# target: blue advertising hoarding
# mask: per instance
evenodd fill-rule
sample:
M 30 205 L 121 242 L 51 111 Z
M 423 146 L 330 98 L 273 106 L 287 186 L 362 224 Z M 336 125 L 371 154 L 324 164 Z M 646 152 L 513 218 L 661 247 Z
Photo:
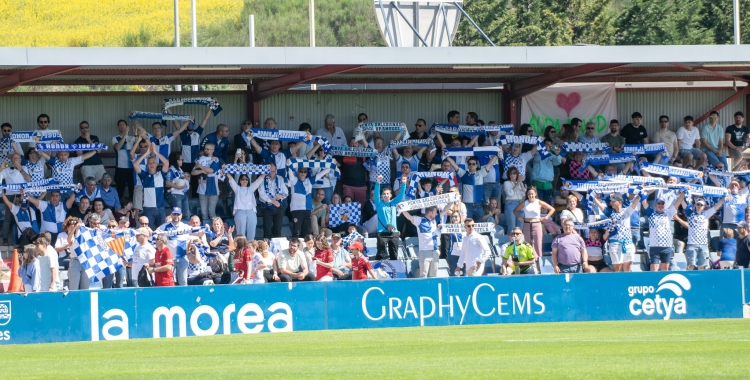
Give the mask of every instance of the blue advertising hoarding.
M 588 274 L 502 277 L 496 276 L 404 280 L 250 285 L 206 286 L 137 289 L 121 289 L 60 293 L 0 294 L 0 344 L 9 344 L 105 340 L 313 330 L 535 322 L 718 318 L 742 318 L 743 284 L 741 270 L 676 272 Z

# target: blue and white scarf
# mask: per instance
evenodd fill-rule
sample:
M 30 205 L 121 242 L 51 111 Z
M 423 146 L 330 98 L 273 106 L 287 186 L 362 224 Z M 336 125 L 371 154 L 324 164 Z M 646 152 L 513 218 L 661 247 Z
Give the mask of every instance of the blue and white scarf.
M 158 235 L 163 234 L 167 235 L 168 237 L 172 237 L 200 232 L 203 232 L 213 236 L 214 232 L 209 230 L 204 226 L 198 226 L 200 227 L 195 227 L 176 229 L 177 230 L 163 231 L 159 230 L 152 233 L 152 238 L 156 238 Z
M 584 158 L 581 165 L 580 170 L 581 172 L 586 169 L 590 165 L 604 165 L 614 163 L 623 163 L 637 160 L 635 156 L 631 154 L 602 154 L 600 155 L 592 155 Z
M 172 121 L 189 121 L 194 125 L 194 117 L 190 115 L 186 115 L 166 113 L 149 112 L 139 111 L 131 111 L 128 116 L 129 120 L 138 118 L 145 119 L 161 120 Z
M 312 136 L 307 131 L 294 131 L 273 129 L 257 128 L 252 128 L 247 134 L 247 138 L 256 138 L 266 140 L 297 142 L 303 142 L 308 143 L 312 142 Z
M 622 149 L 621 153 L 633 154 L 637 155 L 650 154 L 662 154 L 663 157 L 668 157 L 668 152 L 664 143 L 660 142 L 661 143 L 639 144 L 625 144 Z
M 578 230 L 602 229 L 606 229 L 610 227 L 611 223 L 611 219 L 606 219 L 595 222 L 587 223 L 580 223 L 574 222 L 574 228 Z
M 349 146 L 332 146 L 329 152 L 332 156 L 337 156 L 360 157 L 377 157 L 379 153 L 373 148 L 347 147 Z
M 499 147 L 495 146 L 485 146 L 481 147 L 454 148 L 447 148 L 443 149 L 443 156 L 460 157 L 468 157 L 482 155 L 498 155 L 500 151 Z
M 454 135 L 469 136 L 473 137 L 474 136 L 484 135 L 488 132 L 499 131 L 513 132 L 514 128 L 512 124 L 488 126 L 469 126 L 454 124 L 439 124 L 435 123 L 430 128 L 429 132 L 431 135 L 437 132 Z
M 37 131 L 24 131 L 12 132 L 11 139 L 15 142 L 58 142 L 63 140 L 63 139 L 59 130 L 39 130 Z
M 393 149 L 398 149 L 402 148 L 406 146 L 419 147 L 426 147 L 433 146 L 433 142 L 432 139 L 409 139 L 407 140 L 393 141 L 389 143 L 388 147 L 386 149 L 392 150 Z
M 400 212 L 426 208 L 434 206 L 439 206 L 458 201 L 460 196 L 457 193 L 452 192 L 446 193 L 429 197 L 405 201 L 403 201 L 397 204 L 397 211 Z
M 715 198 L 725 198 L 728 194 L 728 189 L 720 187 L 711 186 L 696 184 L 687 184 L 689 194 L 693 196 L 699 196 Z
M 270 174 L 270 165 L 239 164 L 228 164 L 221 167 L 221 172 L 228 174 L 238 175 L 245 174 L 249 175 L 258 174 Z
M 561 150 L 561 154 L 565 153 L 580 152 L 592 153 L 594 152 L 611 153 L 611 149 L 609 145 L 605 143 L 593 143 L 571 142 L 567 142 L 562 145 Z
M 629 185 L 628 183 L 613 182 L 607 181 L 593 181 L 571 180 L 563 179 L 563 189 L 571 191 L 586 192 L 590 190 L 601 193 L 624 193 L 628 191 Z
M 340 172 L 336 163 L 332 158 L 327 158 L 324 160 L 314 160 L 295 158 L 291 158 L 288 166 L 288 170 L 295 171 L 300 168 L 317 169 L 321 170 L 326 169 L 330 169 L 334 174 L 335 178 L 340 178 Z M 312 180 L 310 181 L 315 180 L 309 175 L 307 176 Z
M 408 130 L 405 125 L 399 122 L 371 122 L 367 123 L 364 123 L 358 126 L 355 131 L 355 138 L 357 141 L 365 139 L 364 132 L 373 132 L 377 131 L 386 132 L 401 132 L 401 139 L 405 140 L 409 138 Z
M 516 135 L 505 135 L 500 137 L 497 141 L 497 145 L 507 145 L 520 144 L 537 145 L 537 150 L 543 160 L 547 158 L 552 155 L 548 152 L 544 143 L 544 138 L 540 136 Z
M 216 116 L 222 111 L 222 108 L 214 98 L 210 97 L 208 98 L 180 98 L 164 99 L 164 105 L 163 109 L 165 114 L 167 109 L 175 106 L 186 105 L 201 105 L 209 107 L 213 111 L 213 115 Z
M 410 182 L 409 189 L 407 190 L 406 197 L 409 199 L 415 199 L 416 197 L 418 186 L 419 181 L 423 178 L 433 178 L 437 177 L 444 178 L 448 178 L 450 183 L 455 183 L 455 174 L 452 172 L 412 172 Z
M 601 178 L 608 181 L 625 182 L 637 185 L 648 184 L 665 184 L 665 182 L 662 178 L 658 177 L 633 176 L 629 175 L 610 175 L 604 174 Z
M 41 151 L 53 152 L 72 151 L 82 151 L 105 150 L 107 149 L 107 145 L 98 143 L 90 144 L 58 144 L 38 143 L 36 146 L 36 150 Z
M 704 173 L 700 171 L 669 166 L 665 165 L 657 164 L 646 162 L 642 162 L 640 166 L 642 170 L 652 174 L 682 178 L 690 180 L 697 180 L 702 181 Z
M 45 192 L 75 190 L 78 186 L 74 184 L 68 185 L 59 184 L 53 177 L 39 181 L 10 184 L 0 184 L 0 189 L 17 192 L 22 189 L 26 192 Z
M 313 142 L 317 142 L 325 154 L 329 154 L 331 148 L 331 144 L 330 143 L 326 138 L 320 136 L 314 135 L 316 136 L 312 136 L 313 140 Z
M 342 238 L 342 246 L 348 251 L 350 251 L 348 247 L 352 243 L 356 241 L 361 240 L 363 241 L 364 251 L 366 252 L 367 248 L 365 244 L 364 243 L 364 237 L 360 234 L 355 231 Z

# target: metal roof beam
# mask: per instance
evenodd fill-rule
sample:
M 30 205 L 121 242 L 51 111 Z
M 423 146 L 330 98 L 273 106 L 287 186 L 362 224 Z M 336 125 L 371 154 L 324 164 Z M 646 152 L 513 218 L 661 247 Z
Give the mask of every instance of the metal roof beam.
M 742 81 L 750 84 L 750 80 L 742 77 L 738 77 L 718 71 L 705 69 L 706 68 L 693 67 L 686 65 L 678 63 L 669 63 L 676 67 L 691 71 L 706 73 L 712 75 L 724 78 L 730 80 Z
M 747 86 L 742 89 L 738 91 L 718 105 L 712 108 L 708 111 L 696 119 L 693 124 L 698 125 L 709 117 L 712 111 L 716 111 L 720 110 L 730 104 L 734 101 L 741 96 L 746 94 L 750 94 L 750 86 Z
M 362 67 L 361 65 L 327 65 L 309 69 L 301 70 L 294 73 L 271 79 L 259 82 L 255 86 L 255 99 L 259 101 L 284 91 L 302 83 L 332 75 L 347 72 Z
M 29 82 L 63 73 L 73 70 L 80 66 L 43 66 L 28 70 L 23 70 L 15 72 L 0 78 L 0 95 L 4 94 L 19 86 Z
M 554 84 L 571 78 L 580 77 L 580 76 L 627 65 L 628 64 L 616 63 L 612 64 L 608 63 L 606 64 L 586 64 L 559 70 L 528 78 L 522 79 L 515 81 L 510 84 L 511 92 L 511 97 L 515 99 L 523 97 Z

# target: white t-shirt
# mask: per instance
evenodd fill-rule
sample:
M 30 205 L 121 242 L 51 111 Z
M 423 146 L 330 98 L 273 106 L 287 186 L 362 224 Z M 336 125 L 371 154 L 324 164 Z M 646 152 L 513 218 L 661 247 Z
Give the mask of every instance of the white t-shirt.
M 439 242 L 440 232 L 437 227 L 437 220 L 429 220 L 429 219 L 417 216 L 413 216 L 413 220 L 417 228 L 419 243 L 419 250 L 424 250 L 426 251 L 439 249 Z
M 56 272 L 55 273 L 56 282 L 53 290 L 59 289 L 59 275 L 58 268 L 59 268 L 57 252 L 52 246 L 48 245 L 44 255 L 37 256 L 40 263 L 41 291 L 48 291 L 52 278 L 52 271 Z
M 5 179 L 5 184 L 14 184 L 25 183 L 27 182 L 23 176 L 20 171 L 14 168 L 9 167 L 0 171 L 0 175 Z M 16 195 L 20 193 L 18 190 L 7 190 L 6 193 L 8 195 Z
M 151 259 L 152 261 L 155 257 L 155 248 L 147 242 L 146 244 L 142 245 L 138 244 L 133 254 L 131 277 L 131 279 L 137 282 L 138 276 L 141 269 L 145 264 L 149 264 Z
M 68 236 L 66 232 L 62 232 L 58 234 L 57 239 L 54 246 L 55 249 L 68 246 Z M 66 256 L 66 251 L 61 251 L 57 253 L 57 258 L 61 258 Z M 72 248 L 70 251 L 73 252 Z
M 677 137 L 680 142 L 679 145 L 679 149 L 693 149 L 695 141 L 700 139 L 700 134 L 697 128 L 693 127 L 689 132 L 685 127 L 680 127 L 677 132 Z

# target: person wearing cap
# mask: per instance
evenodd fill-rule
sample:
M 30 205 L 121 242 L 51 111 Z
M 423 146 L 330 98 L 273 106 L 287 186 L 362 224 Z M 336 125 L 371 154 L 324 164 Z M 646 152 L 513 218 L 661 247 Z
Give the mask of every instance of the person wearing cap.
M 170 250 L 167 246 L 167 242 L 169 241 L 167 234 L 161 233 L 157 236 L 156 241 L 157 248 L 155 251 L 153 260 L 143 266 L 151 273 L 153 273 L 155 278 L 154 282 L 154 286 L 174 286 L 174 277 L 173 273 L 174 263 L 173 256 Z
M 166 245 L 173 255 L 174 263 L 173 261 L 174 266 L 173 270 L 176 272 L 177 284 L 183 286 L 187 285 L 187 280 L 188 262 L 183 251 L 178 249 L 180 242 L 179 235 L 169 236 Z M 173 207 L 170 216 L 170 221 L 159 226 L 156 230 L 158 232 L 166 232 L 178 230 L 184 230 L 191 229 L 192 227 L 182 222 L 182 209 L 178 207 Z M 182 252 L 182 255 L 177 255 Z
M 142 267 L 145 265 L 153 264 L 155 257 L 155 248 L 147 241 L 151 236 L 151 230 L 142 227 L 135 230 L 137 244 L 132 255 L 132 261 L 131 278 L 133 286 L 138 287 L 138 276 Z
M 351 261 L 352 268 L 351 279 L 354 280 L 366 280 L 370 278 L 375 279 L 376 276 L 369 261 L 362 253 L 364 249 L 362 242 L 353 242 L 347 247 L 352 253 L 353 257 Z
M 100 179 L 100 183 L 99 190 L 100 196 L 104 201 L 106 207 L 110 208 L 113 212 L 122 208 L 117 190 L 111 186 L 112 182 L 112 179 L 110 175 L 105 173 Z
M 639 202 L 635 199 L 631 201 L 630 206 L 624 208 L 622 195 L 616 193 L 611 195 L 609 199 L 610 205 L 608 209 L 601 200 L 595 197 L 593 199 L 595 204 L 611 221 L 609 240 L 609 252 L 612 264 L 615 272 L 630 272 L 630 268 L 636 251 L 631 230 L 631 216 L 638 210 Z M 645 201 L 648 195 L 646 192 L 641 192 L 640 197 L 641 203 L 644 207 L 648 204 Z
M 669 207 L 665 206 L 667 201 L 664 197 L 657 197 L 654 208 L 651 208 L 647 203 L 643 205 L 649 225 L 650 236 L 649 245 L 650 271 L 665 271 L 669 270 L 670 261 L 674 253 L 673 230 L 673 220 L 677 212 L 677 205 L 683 201 L 685 193 L 681 191 L 676 202 Z
M 687 221 L 682 220 L 679 216 L 675 215 L 674 219 L 688 229 L 688 238 L 685 253 L 688 270 L 693 270 L 697 264 L 699 270 L 706 269 L 707 258 L 709 254 L 709 243 L 707 237 L 708 233 L 709 219 L 717 210 L 723 206 L 724 198 L 720 199 L 714 206 L 706 209 L 706 201 L 702 198 L 695 200 L 695 204 L 686 208 Z

